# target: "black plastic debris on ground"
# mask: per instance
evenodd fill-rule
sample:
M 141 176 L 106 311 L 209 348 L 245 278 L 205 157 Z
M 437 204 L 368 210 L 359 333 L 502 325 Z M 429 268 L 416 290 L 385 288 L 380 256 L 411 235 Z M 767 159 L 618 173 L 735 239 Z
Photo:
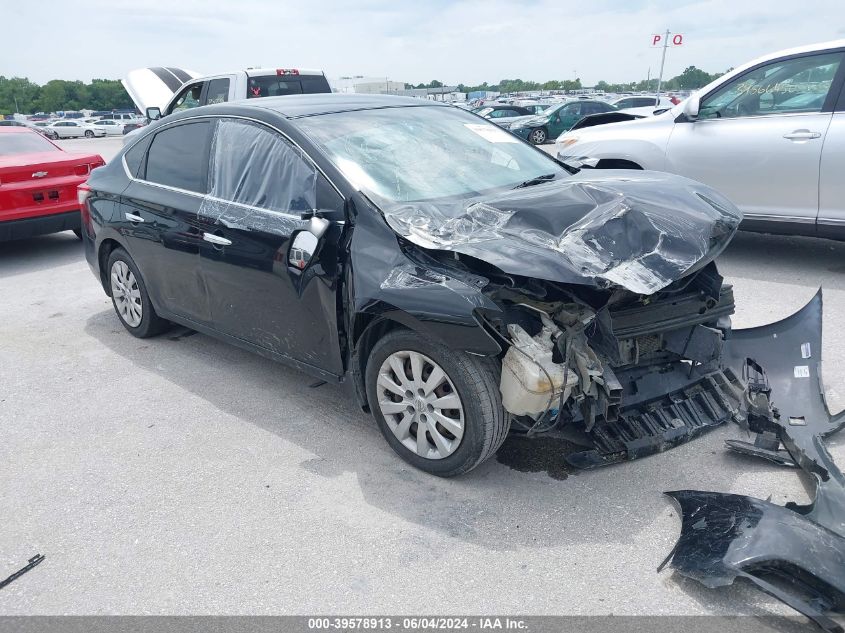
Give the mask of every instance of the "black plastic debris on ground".
M 37 554 L 28 560 L 28 564 L 2 581 L 0 581 L 0 589 L 2 589 L 21 576 L 35 567 L 43 561 L 45 556 Z
M 799 467 L 815 480 L 815 497 L 809 505 L 790 503 L 782 506 L 748 496 L 690 490 L 666 492 L 680 506 L 682 522 L 680 538 L 660 569 L 669 562 L 674 570 L 711 588 L 730 584 L 739 576 L 808 617 L 826 631 L 840 632 L 844 629 L 830 616 L 845 614 L 845 478 L 824 445 L 823 439 L 845 426 L 845 412 L 832 417 L 825 404 L 821 379 L 821 335 L 822 299 L 820 291 L 806 307 L 784 320 L 762 327 L 737 331 L 730 347 L 730 363 L 738 371 L 753 364 L 765 372 L 766 381 L 757 381 L 762 388 L 756 392 L 772 399 L 766 412 L 750 389 L 748 407 L 756 414 L 749 416 L 750 429 L 758 434 L 754 443 L 732 440 L 727 442 L 729 449 L 747 455 L 764 458 L 782 466 Z

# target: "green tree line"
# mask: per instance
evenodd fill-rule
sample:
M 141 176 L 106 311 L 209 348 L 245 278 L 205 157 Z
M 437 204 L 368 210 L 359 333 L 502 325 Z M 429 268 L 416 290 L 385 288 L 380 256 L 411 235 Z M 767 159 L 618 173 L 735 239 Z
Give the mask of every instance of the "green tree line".
M 135 108 L 134 104 L 119 80 L 101 79 L 93 79 L 91 83 L 86 84 L 80 81 L 52 80 L 43 85 L 39 85 L 26 78 L 0 76 L 0 114 L 8 114 L 18 112 L 24 114 L 86 109 L 105 110 Z
M 503 79 L 495 84 L 489 84 L 485 82 L 479 85 L 471 85 L 459 84 L 457 90 L 463 92 L 487 91 L 504 93 L 536 91 L 541 90 L 578 90 L 583 87 L 580 78 L 572 80 L 551 80 L 543 82 L 529 81 L 518 79 Z M 694 66 L 690 66 L 677 76 L 665 80 L 661 85 L 661 91 L 693 90 L 702 87 L 725 73 L 711 74 Z M 612 84 L 603 80 L 596 83 L 595 88 L 607 92 L 648 91 L 656 90 L 657 84 L 657 77 L 632 82 Z M 438 80 L 433 80 L 426 84 L 422 83 L 415 86 L 406 83 L 406 88 L 429 88 L 442 87 L 444 84 Z

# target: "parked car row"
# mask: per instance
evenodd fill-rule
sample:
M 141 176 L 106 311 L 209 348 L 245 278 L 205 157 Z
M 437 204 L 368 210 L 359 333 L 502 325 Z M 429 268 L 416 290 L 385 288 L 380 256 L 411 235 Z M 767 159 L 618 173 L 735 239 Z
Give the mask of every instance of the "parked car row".
M 524 105 L 504 104 L 494 104 L 472 108 L 471 111 L 491 121 L 536 145 L 544 144 L 555 139 L 586 117 L 608 113 L 620 113 L 621 118 L 630 119 L 651 115 L 672 108 L 675 102 L 668 97 L 642 96 L 631 96 L 609 102 L 595 99 L 575 98 Z

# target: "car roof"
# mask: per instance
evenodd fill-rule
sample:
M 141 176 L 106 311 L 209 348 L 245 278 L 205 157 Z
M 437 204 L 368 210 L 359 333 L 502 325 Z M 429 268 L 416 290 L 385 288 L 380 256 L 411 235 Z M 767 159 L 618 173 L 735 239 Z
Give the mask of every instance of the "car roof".
M 839 39 L 825 42 L 817 43 L 785 49 L 764 55 L 742 65 L 742 67 L 746 67 L 759 64 L 763 62 L 776 59 L 787 56 L 813 52 L 845 48 L 845 39 Z
M 268 97 L 229 102 L 241 106 L 251 106 L 274 111 L 288 118 L 294 118 L 324 114 L 350 111 L 396 107 L 450 107 L 445 103 L 406 97 L 383 95 L 372 95 L 337 93 L 316 93 L 309 94 Z

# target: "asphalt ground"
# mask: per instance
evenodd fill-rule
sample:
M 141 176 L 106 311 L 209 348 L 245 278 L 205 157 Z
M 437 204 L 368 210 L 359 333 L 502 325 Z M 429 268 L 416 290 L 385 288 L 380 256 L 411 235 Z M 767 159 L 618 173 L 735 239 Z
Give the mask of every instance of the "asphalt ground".
M 663 454 L 588 473 L 567 470 L 553 442 L 508 440 L 498 456 L 461 479 L 441 480 L 412 469 L 394 455 L 369 417 L 358 409 L 343 388 L 327 385 L 312 389 L 313 378 L 208 337 L 178 329 L 154 339 L 137 340 L 125 332 L 85 262 L 80 243 L 70 232 L 0 245 L 0 568 L 2 579 L 40 552 L 46 561 L 0 591 L 0 614 L 586 614 L 790 614 L 790 609 L 744 584 L 711 590 L 669 572 L 655 573 L 680 532 L 677 512 L 662 490 L 697 489 L 747 494 L 778 502 L 807 502 L 813 484 L 800 473 L 726 452 L 723 440 L 744 436 L 737 426 L 726 426 Z M 845 403 L 845 242 L 740 233 L 719 260 L 721 271 L 736 288 L 735 327 L 755 326 L 780 319 L 800 308 L 823 285 L 825 378 L 834 411 Z M 60 141 L 65 148 L 94 148 L 109 159 L 121 145 L 117 139 Z M 831 453 L 845 464 L 845 438 L 832 438 Z

